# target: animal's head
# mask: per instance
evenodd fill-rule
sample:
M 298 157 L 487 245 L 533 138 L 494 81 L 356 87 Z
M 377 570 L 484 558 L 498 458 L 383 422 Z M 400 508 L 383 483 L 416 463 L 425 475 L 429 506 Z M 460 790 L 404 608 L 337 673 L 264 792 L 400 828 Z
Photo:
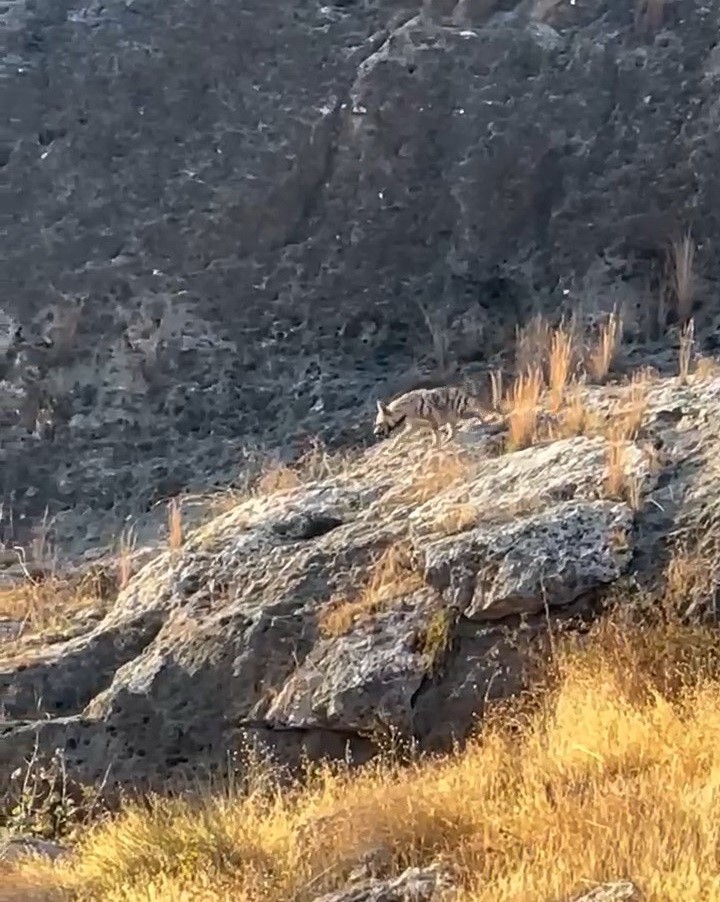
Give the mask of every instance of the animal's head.
M 378 400 L 377 403 L 377 412 L 374 424 L 373 432 L 376 438 L 382 438 L 387 437 L 393 428 L 393 423 L 391 414 L 387 406 Z

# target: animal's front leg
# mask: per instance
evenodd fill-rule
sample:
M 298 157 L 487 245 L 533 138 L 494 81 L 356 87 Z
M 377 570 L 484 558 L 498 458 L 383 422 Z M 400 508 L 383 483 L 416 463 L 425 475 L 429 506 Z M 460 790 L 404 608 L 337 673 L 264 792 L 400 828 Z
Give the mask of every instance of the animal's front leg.
M 456 424 L 451 421 L 446 424 L 446 433 L 448 442 L 452 442 L 455 437 L 457 429 Z

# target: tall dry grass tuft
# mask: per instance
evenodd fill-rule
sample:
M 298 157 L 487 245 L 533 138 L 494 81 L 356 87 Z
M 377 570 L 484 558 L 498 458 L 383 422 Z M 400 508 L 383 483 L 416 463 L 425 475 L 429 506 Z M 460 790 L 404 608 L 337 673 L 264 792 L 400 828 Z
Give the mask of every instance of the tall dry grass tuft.
M 508 431 L 507 444 L 509 450 L 514 451 L 522 449 L 532 445 L 536 437 L 538 416 L 540 409 L 540 400 L 544 385 L 541 371 L 539 367 L 535 367 L 517 376 L 506 399 L 507 423 Z
M 605 450 L 604 495 L 608 498 L 614 500 L 626 500 L 627 476 L 627 443 L 616 435 L 611 435 L 608 439 Z
M 553 331 L 551 325 L 543 315 L 538 313 L 525 325 L 516 329 L 515 356 L 515 373 L 521 375 L 539 369 L 543 373 L 549 356 Z
M 126 588 L 132 576 L 132 558 L 136 545 L 136 537 L 134 529 L 131 527 L 121 533 L 117 555 L 117 581 L 118 589 L 122 590 Z
M 167 536 L 168 546 L 172 551 L 176 551 L 180 549 L 184 542 L 184 533 L 183 529 L 181 504 L 177 498 L 173 498 L 168 502 L 167 511 Z
M 343 635 L 361 622 L 371 618 L 375 613 L 383 610 L 395 600 L 416 591 L 424 585 L 422 575 L 415 565 L 412 548 L 404 542 L 391 544 L 382 554 L 373 568 L 368 580 L 355 597 L 334 602 L 320 615 L 319 622 L 320 633 L 327 637 Z
M 689 231 L 685 236 L 672 242 L 669 253 L 669 266 L 671 277 L 671 282 L 678 321 L 683 325 L 688 321 L 692 314 L 695 291 L 695 275 L 694 271 L 695 245 Z
M 644 422 L 648 404 L 647 394 L 650 382 L 647 374 L 643 371 L 637 371 L 632 375 L 629 387 L 627 402 L 618 406 L 611 414 L 607 424 L 606 432 L 610 437 L 625 442 L 634 441 L 639 435 Z
M 548 366 L 549 406 L 550 412 L 556 412 L 561 406 L 564 400 L 566 390 L 573 371 L 575 338 L 572 330 L 561 328 L 554 330 L 551 339 Z
M 694 319 L 689 319 L 683 326 L 680 333 L 679 341 L 678 364 L 678 374 L 680 383 L 683 384 L 687 383 L 690 373 L 694 347 Z
M 503 394 L 503 375 L 502 370 L 498 369 L 490 373 L 491 406 L 494 411 L 500 411 L 502 406 Z
M 566 398 L 566 401 L 559 412 L 558 423 L 555 433 L 556 438 L 565 438 L 582 435 L 591 435 L 600 433 L 603 425 L 603 419 L 599 412 L 588 405 L 584 397 L 580 385 L 575 384 L 571 386 Z
M 587 356 L 585 364 L 589 376 L 598 383 L 602 383 L 607 379 L 618 350 L 622 334 L 622 323 L 618 312 L 612 312 L 607 318 L 601 327 L 597 342 L 590 350 Z

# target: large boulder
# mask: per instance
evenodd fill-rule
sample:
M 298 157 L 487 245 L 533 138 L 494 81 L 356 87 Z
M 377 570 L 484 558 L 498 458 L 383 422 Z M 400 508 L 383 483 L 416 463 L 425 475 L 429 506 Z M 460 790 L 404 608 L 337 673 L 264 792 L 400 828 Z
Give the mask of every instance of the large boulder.
M 646 423 L 638 438 L 610 457 L 605 435 L 551 439 L 521 451 L 488 457 L 474 425 L 459 435 L 457 444 L 436 453 L 420 439 L 397 449 L 381 446 L 318 480 L 273 494 L 242 499 L 190 534 L 181 548 L 165 549 L 132 579 L 103 620 L 72 638 L 6 662 L 0 675 L 0 705 L 8 718 L 0 727 L 0 769 L 9 773 L 37 748 L 40 755 L 63 748 L 67 767 L 83 779 L 157 782 L 174 773 L 226 766 L 228 757 L 249 742 L 269 750 L 280 762 L 296 765 L 303 755 L 368 757 L 380 742 L 393 737 L 430 749 L 447 748 L 470 733 L 487 704 L 523 687 L 528 648 L 540 648 L 544 631 L 565 614 L 589 613 L 593 602 L 622 577 L 656 569 L 665 537 L 711 526 L 716 509 L 716 453 L 720 415 L 720 378 L 681 386 L 673 381 L 648 385 Z M 627 492 L 607 482 L 609 460 L 619 465 Z

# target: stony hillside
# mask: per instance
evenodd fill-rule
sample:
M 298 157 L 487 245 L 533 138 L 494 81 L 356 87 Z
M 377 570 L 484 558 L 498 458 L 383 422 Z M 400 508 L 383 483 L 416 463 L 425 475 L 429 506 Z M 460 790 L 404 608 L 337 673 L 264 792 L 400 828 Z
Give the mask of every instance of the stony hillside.
M 371 409 L 373 397 L 442 367 L 483 368 L 533 308 L 625 306 L 628 338 L 661 334 L 668 316 L 658 308 L 667 241 L 691 227 L 696 240 L 697 336 L 709 349 L 714 339 L 713 287 L 718 278 L 717 51 L 719 0 L 428 1 L 372 0 L 365 2 L 147 0 L 8 0 L 0 12 L 0 168 L 2 174 L 0 300 L 0 458 L 3 542 L 28 544 L 43 513 L 56 514 L 55 537 L 69 551 L 115 540 L 127 516 L 142 517 L 159 498 L 233 479 L 253 449 L 279 448 L 290 457 L 308 434 L 342 445 L 365 440 L 357 409 Z
M 713 560 L 717 523 L 717 456 L 720 416 L 720 378 L 708 367 L 685 382 L 641 372 L 628 382 L 566 386 L 554 405 L 552 389 L 533 399 L 530 391 L 507 409 L 505 427 L 469 423 L 454 442 L 436 452 L 423 438 L 395 439 L 353 456 L 318 451 L 296 469 L 271 472 L 247 497 L 225 492 L 207 500 L 208 520 L 184 536 L 178 534 L 132 577 L 100 620 L 76 623 L 70 638 L 47 645 L 9 643 L 0 680 L 0 703 L 7 719 L 0 727 L 0 765 L 8 774 L 36 750 L 41 756 L 63 748 L 68 769 L 83 780 L 163 785 L 174 776 L 223 766 L 229 751 L 260 745 L 281 762 L 296 766 L 303 756 L 364 759 L 388 739 L 412 741 L 423 749 L 446 749 L 469 734 L 490 701 L 518 692 L 529 680 L 533 655 L 557 629 L 582 625 L 610 596 L 640 599 L 660 583 L 667 555 L 702 547 L 706 562 Z M 708 562 L 694 589 L 679 600 L 695 619 L 713 610 L 716 572 Z

